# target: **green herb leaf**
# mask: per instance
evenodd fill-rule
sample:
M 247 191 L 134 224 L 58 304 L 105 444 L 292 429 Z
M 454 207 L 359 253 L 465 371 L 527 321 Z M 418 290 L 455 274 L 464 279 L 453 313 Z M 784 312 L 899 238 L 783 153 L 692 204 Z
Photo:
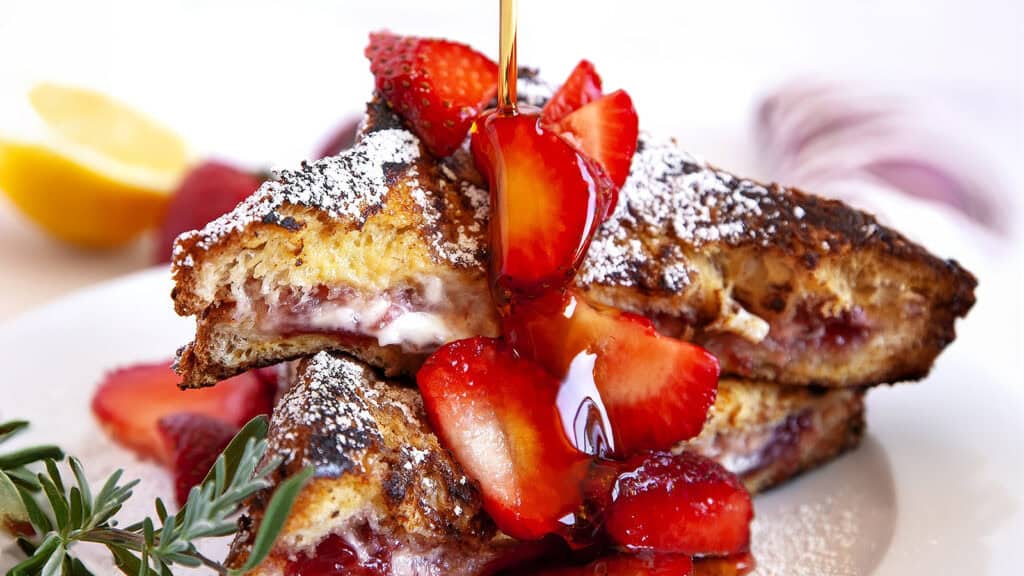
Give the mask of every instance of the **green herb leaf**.
M 0 424 L 0 443 L 4 442 L 29 426 L 28 421 L 20 420 L 13 420 L 1 423 Z
M 41 576 L 60 576 L 63 566 L 66 553 L 66 547 L 60 542 L 53 551 L 41 571 Z
M 41 533 L 49 533 L 52 529 L 52 522 L 38 504 L 32 494 L 27 490 L 19 486 L 18 491 L 31 522 L 37 531 Z
M 38 574 L 43 566 L 58 547 L 62 546 L 60 538 L 55 534 L 51 533 L 42 542 L 31 557 L 16 565 L 9 571 L 8 576 L 27 576 Z
M 64 455 L 60 448 L 50 445 L 44 445 L 25 448 L 8 454 L 0 455 L 0 469 L 7 470 L 18 468 L 29 464 L 47 459 L 58 460 L 63 459 Z
M 82 465 L 76 458 L 68 458 L 68 465 L 74 477 L 74 483 L 65 483 L 56 459 L 48 457 L 41 459 L 46 472 L 31 475 L 24 467 L 1 473 L 8 501 L 13 504 L 42 541 L 21 540 L 18 545 L 30 556 L 8 574 L 16 576 L 43 574 L 47 576 L 92 576 L 86 566 L 69 552 L 76 541 L 102 544 L 109 550 L 119 570 L 125 574 L 149 576 L 172 576 L 172 566 L 195 567 L 207 566 L 219 574 L 228 574 L 228 569 L 201 555 L 194 543 L 204 538 L 229 535 L 237 530 L 235 516 L 245 501 L 254 494 L 271 486 L 270 478 L 281 462 L 274 458 L 256 470 L 266 456 L 268 420 L 263 417 L 249 421 L 218 458 L 202 484 L 192 489 L 184 506 L 175 514 L 169 514 L 162 500 L 156 498 L 154 506 L 156 521 L 149 517 L 121 529 L 115 517 L 138 483 L 137 479 L 122 483 L 123 472 L 119 469 L 109 476 L 97 493 L 92 490 Z M 313 473 L 308 469 L 281 483 L 271 498 L 266 514 L 256 537 L 256 546 L 249 562 L 260 562 L 269 552 L 304 484 Z M 44 447 L 15 452 L 8 462 L 36 463 L 41 454 L 63 458 L 63 453 Z M 25 426 L 8 424 L 6 429 L 12 433 Z M 43 492 L 39 501 L 32 490 Z
M 114 558 L 116 567 L 123 573 L 130 576 L 134 576 L 139 573 L 141 563 L 140 559 L 131 552 L 124 548 L 110 544 L 105 547 L 110 551 Z
M 232 478 L 236 477 L 241 460 L 246 451 L 246 447 L 250 440 L 259 441 L 266 438 L 269 428 L 269 420 L 264 414 L 255 417 L 245 424 L 231 441 L 222 453 L 225 478 Z M 203 480 L 202 484 L 206 484 L 215 479 L 217 464 L 216 462 Z
M 50 506 L 58 530 L 63 531 L 66 529 L 68 521 L 68 503 L 64 498 L 64 494 L 58 491 L 57 487 L 47 475 L 40 473 L 37 477 L 41 484 Z
M 266 558 L 285 523 L 297 497 L 305 484 L 313 475 L 315 470 L 311 467 L 307 467 L 283 482 L 276 489 L 267 506 L 248 558 L 243 567 L 231 573 L 240 575 L 255 568 Z

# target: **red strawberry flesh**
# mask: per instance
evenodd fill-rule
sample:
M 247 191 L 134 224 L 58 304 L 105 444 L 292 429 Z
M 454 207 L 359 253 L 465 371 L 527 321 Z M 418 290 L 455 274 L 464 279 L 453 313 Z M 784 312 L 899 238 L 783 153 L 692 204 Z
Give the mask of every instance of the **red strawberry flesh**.
M 266 385 L 251 373 L 239 375 L 210 388 L 182 390 L 177 386 L 181 379 L 170 367 L 170 361 L 150 364 L 140 364 L 110 372 L 100 384 L 92 399 L 92 410 L 100 422 L 117 442 L 137 452 L 140 456 L 170 463 L 173 458 L 157 428 L 158 421 L 165 416 L 182 412 L 193 412 L 213 417 L 233 426 L 240 426 L 257 415 L 269 413 L 272 406 L 272 396 L 268 394 Z
M 497 88 L 497 64 L 468 46 L 445 40 L 398 36 L 387 32 L 372 33 L 365 54 L 369 60 L 376 87 L 390 106 L 404 119 L 432 152 L 439 156 L 447 156 L 463 143 L 474 118 L 495 95 Z
M 167 451 L 171 456 L 170 466 L 174 477 L 176 498 L 179 505 L 184 504 L 192 487 L 197 485 L 203 480 L 221 452 L 227 447 L 239 428 L 216 418 L 196 413 L 184 412 L 165 416 L 158 421 L 157 428 L 165 443 Z
M 491 192 L 492 280 L 499 291 L 534 293 L 561 286 L 573 277 L 588 247 L 595 228 L 597 215 L 604 213 L 611 185 L 598 167 L 557 134 L 543 127 L 535 110 L 524 110 L 521 114 L 508 116 L 492 111 L 479 117 L 472 133 L 471 147 L 476 165 L 488 177 Z
M 538 539 L 561 528 L 561 519 L 576 512 L 582 501 L 581 482 L 589 466 L 589 458 L 575 450 L 565 438 L 555 403 L 558 382 L 538 367 L 516 357 L 500 341 L 486 338 L 475 338 L 447 344 L 432 355 L 416 375 L 428 416 L 443 442 L 455 455 L 470 477 L 480 484 L 485 509 L 504 533 L 525 540 Z
M 551 99 L 546 103 L 542 112 L 542 120 L 547 123 L 556 123 L 572 112 L 593 101 L 599 99 L 602 95 L 601 79 L 594 68 L 593 64 L 586 60 L 581 60 L 575 67 L 566 81 L 553 95 Z
M 625 183 L 638 142 L 638 118 L 630 97 L 625 91 L 619 90 L 593 101 L 562 118 L 557 124 L 558 130 L 571 135 L 571 140 L 589 157 L 601 165 L 617 188 Z
M 610 422 L 615 455 L 624 456 L 643 450 L 663 450 L 699 434 L 717 394 L 718 364 L 714 356 L 692 344 L 659 335 L 647 319 L 613 309 L 597 307 L 569 290 L 550 293 L 537 298 L 514 300 L 504 323 L 507 339 L 520 354 L 537 362 L 552 374 L 581 389 L 580 378 L 591 377 Z M 584 356 L 593 356 L 591 373 L 581 372 L 577 367 Z M 577 441 L 577 447 L 586 451 Z
M 750 531 L 753 509 L 750 496 L 736 477 L 711 460 L 689 452 L 677 454 L 659 453 L 636 456 L 627 462 L 615 485 L 607 512 L 605 531 L 614 542 L 628 549 L 697 555 L 727 555 L 745 552 L 749 549 Z

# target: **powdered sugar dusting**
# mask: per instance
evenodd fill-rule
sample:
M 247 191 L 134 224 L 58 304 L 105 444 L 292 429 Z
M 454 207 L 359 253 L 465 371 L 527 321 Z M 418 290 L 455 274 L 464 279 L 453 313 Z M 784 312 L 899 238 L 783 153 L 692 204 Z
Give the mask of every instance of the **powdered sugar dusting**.
M 441 174 L 436 182 L 438 190 L 428 191 L 417 185 L 410 193 L 420 210 L 425 224 L 423 230 L 433 252 L 436 256 L 457 266 L 466 267 L 479 266 L 486 251 L 486 232 L 489 215 L 489 193 L 467 181 L 459 179 L 450 168 L 442 165 Z M 467 207 L 472 217 L 466 223 L 450 221 L 444 216 L 463 212 Z M 453 206 L 452 202 L 459 202 L 462 206 Z
M 351 452 L 365 448 L 372 442 L 381 440 L 370 409 L 380 393 L 369 385 L 375 378 L 369 369 L 353 361 L 322 352 L 310 359 L 298 383 L 283 396 L 273 413 L 270 453 L 281 457 L 286 465 L 298 458 L 302 458 L 302 465 L 313 465 L 320 476 L 336 476 L 354 468 L 358 463 L 351 458 Z
M 638 237 L 671 238 L 696 247 L 711 242 L 767 241 L 774 231 L 750 228 L 746 224 L 753 219 L 778 217 L 783 207 L 769 189 L 755 182 L 738 178 L 714 168 L 681 150 L 673 140 L 655 141 L 643 134 L 633 160 L 629 177 L 622 189 L 615 212 L 599 229 L 581 271 L 580 281 L 584 284 L 601 283 L 629 286 L 635 283 L 636 271 L 656 258 L 662 271 L 661 281 L 665 287 L 680 288 L 689 282 L 689 273 L 677 242 L 668 254 L 650 254 Z
M 517 100 L 522 104 L 538 107 L 542 107 L 550 99 L 555 90 L 547 83 L 534 73 L 522 74 L 518 76 L 516 85 L 517 95 Z
M 186 233 L 180 239 L 199 235 L 198 248 L 207 249 L 226 236 L 258 221 L 273 222 L 288 226 L 288 222 L 277 215 L 276 210 L 284 204 L 307 206 L 322 210 L 334 218 L 344 217 L 358 222 L 365 218 L 369 208 L 381 205 L 389 188 L 385 172 L 385 166 L 410 164 L 420 157 L 419 140 L 409 131 L 398 129 L 388 129 L 369 133 L 353 147 L 340 155 L 302 164 L 300 169 L 279 171 L 256 192 L 232 211 L 207 224 L 202 230 Z

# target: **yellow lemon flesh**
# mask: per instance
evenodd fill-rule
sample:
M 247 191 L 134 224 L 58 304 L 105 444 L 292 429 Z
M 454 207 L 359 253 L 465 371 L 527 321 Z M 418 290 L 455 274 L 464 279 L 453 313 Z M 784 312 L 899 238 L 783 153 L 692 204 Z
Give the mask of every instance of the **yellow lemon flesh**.
M 94 91 L 50 84 L 38 84 L 27 94 L 32 111 L 44 125 L 43 138 L 23 140 L 0 137 L 0 187 L 23 213 L 57 238 L 79 246 L 101 248 L 122 245 L 159 222 L 173 189 L 187 166 L 187 151 L 182 141 L 173 133 L 126 106 Z

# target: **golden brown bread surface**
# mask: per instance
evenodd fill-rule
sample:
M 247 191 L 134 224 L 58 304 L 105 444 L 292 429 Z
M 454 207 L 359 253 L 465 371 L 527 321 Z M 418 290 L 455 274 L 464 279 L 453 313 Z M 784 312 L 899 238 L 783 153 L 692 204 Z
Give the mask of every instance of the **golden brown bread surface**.
M 477 489 L 431 431 L 416 389 L 382 381 L 370 368 L 346 356 L 322 353 L 298 362 L 292 374 L 296 382 L 276 406 L 270 430 L 268 459 L 279 455 L 285 460 L 276 477 L 280 480 L 311 464 L 318 473 L 302 492 L 269 559 L 254 573 L 264 575 L 281 574 L 288 559 L 310 553 L 331 533 L 371 556 L 386 556 L 392 566 L 414 564 L 425 573 L 476 574 L 488 563 L 512 554 L 524 554 L 513 540 L 497 532 L 482 509 Z M 724 380 L 704 433 L 684 447 L 709 455 L 738 473 L 751 491 L 765 490 L 856 445 L 863 429 L 862 390 L 813 390 Z M 244 561 L 260 518 L 265 494 L 253 500 L 232 549 L 229 562 L 237 567 Z
M 974 302 L 975 279 L 955 262 L 939 259 L 864 213 L 833 200 L 735 177 L 686 154 L 672 142 L 659 142 L 643 136 L 616 211 L 598 230 L 577 282 L 592 300 L 652 317 L 664 333 L 697 342 L 718 355 L 725 374 L 795 385 L 864 386 L 923 377 L 955 335 L 954 320 L 965 315 Z M 476 334 L 492 335 L 498 332 L 486 282 L 488 197 L 464 151 L 440 162 L 431 158 L 385 106 L 372 102 L 361 141 L 349 152 L 284 172 L 231 213 L 177 241 L 173 262 L 175 307 L 179 314 L 197 317 L 196 341 L 183 349 L 178 366 L 187 386 L 210 385 L 242 370 L 328 349 L 347 350 L 394 372 L 413 370 L 426 354 L 445 341 Z
M 418 391 L 382 382 L 369 367 L 347 358 L 323 353 L 299 362 L 296 383 L 280 400 L 272 417 L 267 458 L 282 457 L 283 463 L 275 477 L 279 481 L 309 465 L 317 472 L 301 493 L 270 557 L 254 574 L 281 574 L 288 558 L 311 554 L 326 535 L 335 534 L 368 555 L 385 554 L 392 566 L 419 567 L 407 573 L 473 574 L 514 542 L 498 534 L 483 510 L 477 489 L 428 428 Z M 229 565 L 240 566 L 245 560 L 267 496 L 261 493 L 251 503 L 229 555 Z

